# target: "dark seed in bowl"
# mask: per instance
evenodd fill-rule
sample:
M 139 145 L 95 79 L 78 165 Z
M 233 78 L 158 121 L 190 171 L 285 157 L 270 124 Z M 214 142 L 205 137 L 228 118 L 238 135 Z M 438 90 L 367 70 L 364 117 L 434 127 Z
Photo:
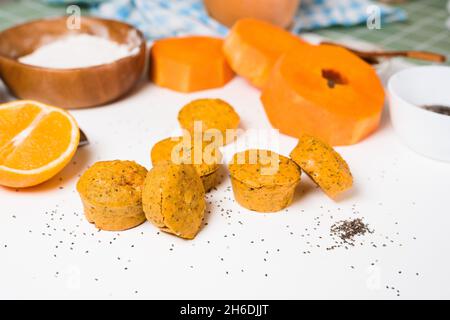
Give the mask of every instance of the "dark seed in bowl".
M 438 105 L 426 105 L 421 107 L 423 108 L 423 109 L 437 113 L 445 115 L 450 116 L 450 106 Z

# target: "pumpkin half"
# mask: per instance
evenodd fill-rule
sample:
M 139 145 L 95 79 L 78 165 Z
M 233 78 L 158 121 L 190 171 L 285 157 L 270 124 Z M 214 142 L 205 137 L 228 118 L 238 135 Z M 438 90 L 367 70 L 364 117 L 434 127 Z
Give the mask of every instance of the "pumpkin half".
M 332 145 L 349 145 L 357 143 L 375 130 L 379 124 L 384 103 L 385 94 L 382 84 L 375 71 L 371 66 L 352 53 L 345 49 L 329 45 L 309 46 L 301 45 L 291 50 L 279 59 L 273 70 L 270 78 L 263 91 L 261 99 L 268 117 L 273 126 L 285 134 L 299 138 L 304 133 L 318 137 Z

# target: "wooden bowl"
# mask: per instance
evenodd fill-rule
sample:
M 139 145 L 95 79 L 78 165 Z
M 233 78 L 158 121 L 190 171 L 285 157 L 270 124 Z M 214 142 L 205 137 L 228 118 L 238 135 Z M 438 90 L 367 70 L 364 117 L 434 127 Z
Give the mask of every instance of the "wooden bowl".
M 140 79 L 144 71 L 146 59 L 146 43 L 142 33 L 130 25 L 116 21 L 89 17 L 82 17 L 80 27 L 75 30 L 67 29 L 67 17 L 38 20 L 13 27 L 0 33 L 0 76 L 11 92 L 16 96 L 22 99 L 30 99 L 65 108 L 78 108 L 98 106 L 116 100 L 132 89 Z M 17 58 L 29 54 L 42 45 L 71 34 L 85 33 L 108 38 L 121 44 L 126 44 L 137 53 L 109 63 L 91 67 L 67 69 L 56 69 L 39 67 L 20 63 Z

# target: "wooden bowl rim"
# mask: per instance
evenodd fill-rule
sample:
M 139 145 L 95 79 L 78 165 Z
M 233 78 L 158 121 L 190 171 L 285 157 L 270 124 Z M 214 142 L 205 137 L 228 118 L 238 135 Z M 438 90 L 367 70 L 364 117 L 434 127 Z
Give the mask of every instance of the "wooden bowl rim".
M 125 61 L 137 58 L 145 53 L 146 49 L 146 40 L 142 32 L 132 25 L 122 21 L 91 16 L 83 16 L 80 18 L 98 22 L 109 22 L 116 23 L 129 28 L 137 33 L 140 43 L 137 47 L 139 50 L 138 52 L 111 62 L 88 67 L 70 68 L 60 69 L 62 68 L 54 68 L 42 67 L 23 63 L 17 60 L 0 53 L 0 58 L 24 68 L 34 69 L 38 71 L 42 71 L 56 73 L 64 73 L 88 71 L 94 71 L 97 69 L 107 68 L 121 63 Z M 36 19 L 15 25 L 0 32 L 0 36 L 4 33 L 14 30 L 14 29 L 41 22 L 62 20 L 63 19 L 67 19 L 67 16 L 59 16 L 55 17 L 52 17 Z

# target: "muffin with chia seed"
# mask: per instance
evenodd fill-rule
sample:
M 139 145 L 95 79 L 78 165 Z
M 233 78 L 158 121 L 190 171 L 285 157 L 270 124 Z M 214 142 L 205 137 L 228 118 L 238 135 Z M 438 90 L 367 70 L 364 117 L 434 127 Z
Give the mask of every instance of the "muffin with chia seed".
M 300 183 L 301 172 L 300 168 L 291 160 L 283 156 L 271 151 L 253 149 L 235 154 L 229 166 L 233 190 L 236 201 L 245 208 L 259 212 L 275 212 L 283 209 L 290 205 L 293 199 L 295 188 Z
M 163 231 L 187 239 L 194 239 L 201 227 L 205 212 L 206 204 L 204 187 L 200 178 L 193 165 L 189 164 L 175 164 L 170 161 L 157 163 L 149 172 L 144 183 L 142 195 L 144 211 L 148 220 Z
M 353 183 L 353 178 L 349 167 L 346 161 L 331 146 L 319 139 L 305 134 L 301 136 L 297 145 L 291 152 L 290 157 L 330 198 L 335 199 L 341 194 L 352 187 Z
M 171 137 L 160 141 L 154 145 L 151 151 L 151 156 L 152 164 L 155 165 L 162 162 L 170 161 L 177 163 L 193 164 L 203 183 L 205 191 L 208 192 L 218 184 L 218 174 L 219 164 L 222 158 L 222 156 L 218 148 L 212 143 L 208 143 L 204 141 L 198 141 L 198 143 L 190 139 L 187 140 L 182 137 Z
M 215 140 L 215 143 L 219 146 L 225 145 L 232 142 L 236 139 L 235 135 L 240 123 L 240 118 L 232 106 L 226 102 L 220 99 L 197 99 L 184 106 L 180 111 L 178 115 L 178 120 L 182 128 L 190 132 L 191 136 L 193 137 L 197 134 L 213 130 L 222 135 L 222 139 Z M 202 126 L 197 128 L 197 124 Z
M 82 175 L 77 184 L 77 189 L 83 203 L 85 216 L 90 223 L 94 223 L 100 230 L 115 231 L 126 230 L 137 226 L 141 224 L 146 220 L 142 205 L 142 187 L 148 171 L 143 167 L 136 163 L 131 161 L 117 161 L 107 161 L 97 162 Z

